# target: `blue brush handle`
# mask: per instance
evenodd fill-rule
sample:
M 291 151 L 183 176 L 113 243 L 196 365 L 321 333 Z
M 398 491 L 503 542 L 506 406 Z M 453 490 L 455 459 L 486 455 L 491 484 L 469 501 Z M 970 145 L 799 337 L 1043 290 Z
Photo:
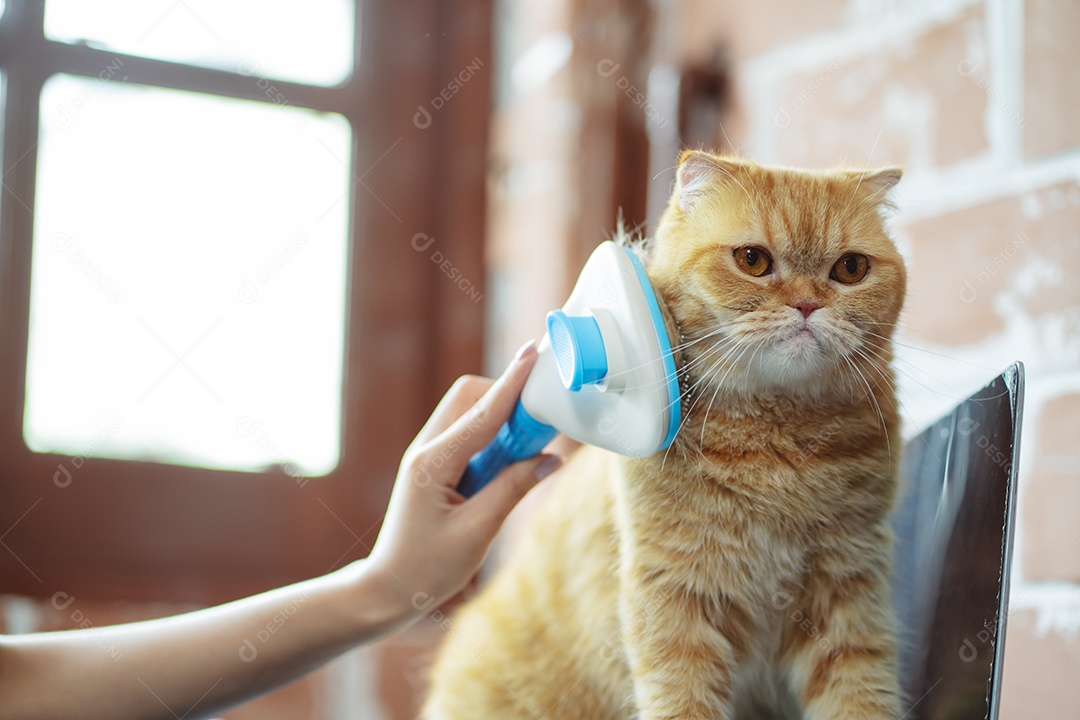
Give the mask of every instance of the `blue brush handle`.
M 490 444 L 471 458 L 456 491 L 465 497 L 471 497 L 507 467 L 515 462 L 536 456 L 559 432 L 553 427 L 537 420 L 530 415 L 519 400 L 510 418 L 500 429 L 497 435 Z

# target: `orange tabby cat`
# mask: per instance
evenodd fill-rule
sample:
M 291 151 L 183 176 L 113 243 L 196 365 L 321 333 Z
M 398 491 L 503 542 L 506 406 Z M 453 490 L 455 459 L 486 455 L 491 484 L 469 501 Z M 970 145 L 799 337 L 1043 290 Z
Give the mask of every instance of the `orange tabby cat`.
M 891 536 L 887 518 L 896 488 L 900 443 L 889 343 L 905 292 L 905 268 L 882 223 L 886 192 L 900 179 L 900 170 L 812 172 L 772 168 L 700 152 L 685 152 L 679 162 L 677 186 L 651 246 L 642 251 L 657 291 L 665 301 L 685 387 L 683 424 L 670 451 L 634 460 L 589 447 L 578 452 L 561 472 L 507 565 L 455 618 L 455 632 L 435 663 L 426 719 L 697 718 L 791 717 L 867 720 L 900 716 L 893 617 L 888 587 Z

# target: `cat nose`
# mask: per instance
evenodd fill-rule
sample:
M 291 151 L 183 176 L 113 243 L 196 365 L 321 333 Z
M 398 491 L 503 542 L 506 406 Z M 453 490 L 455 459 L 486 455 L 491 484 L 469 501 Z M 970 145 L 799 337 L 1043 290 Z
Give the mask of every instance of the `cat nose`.
M 815 302 L 807 300 L 802 300 L 791 306 L 800 311 L 805 320 L 808 318 L 812 312 L 821 306 Z

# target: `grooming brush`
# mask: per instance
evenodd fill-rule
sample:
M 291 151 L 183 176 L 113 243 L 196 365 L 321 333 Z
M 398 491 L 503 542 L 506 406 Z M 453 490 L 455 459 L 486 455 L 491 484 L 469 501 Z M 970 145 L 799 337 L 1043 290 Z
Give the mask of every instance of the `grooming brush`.
M 644 457 L 666 449 L 674 439 L 681 418 L 680 389 L 672 351 L 655 292 L 641 262 L 632 251 L 608 241 L 598 246 L 586 263 L 566 304 L 547 315 L 547 331 L 538 348 L 538 358 L 512 415 L 489 445 L 472 457 L 457 489 L 463 496 L 471 497 L 508 465 L 536 455 L 560 432 L 578 441 L 632 457 Z

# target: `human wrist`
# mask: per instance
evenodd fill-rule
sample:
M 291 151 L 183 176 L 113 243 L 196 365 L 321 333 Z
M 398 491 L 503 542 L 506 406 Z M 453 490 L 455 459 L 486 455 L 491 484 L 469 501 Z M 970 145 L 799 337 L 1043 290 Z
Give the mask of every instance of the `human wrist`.
M 334 573 L 340 576 L 346 591 L 350 625 L 358 636 L 366 640 L 389 633 L 411 622 L 419 614 L 411 603 L 403 583 L 387 569 L 369 559 L 365 559 L 353 563 Z

